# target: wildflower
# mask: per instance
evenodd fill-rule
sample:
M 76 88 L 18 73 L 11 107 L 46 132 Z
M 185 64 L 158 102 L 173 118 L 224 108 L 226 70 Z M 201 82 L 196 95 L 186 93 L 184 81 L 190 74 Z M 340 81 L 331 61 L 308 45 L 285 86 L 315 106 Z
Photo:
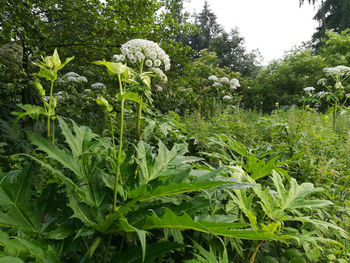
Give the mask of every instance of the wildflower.
M 231 96 L 227 95 L 226 95 L 221 99 L 226 100 L 230 100 L 233 98 Z
M 93 83 L 91 86 L 92 89 L 101 89 L 106 88 L 104 84 L 102 83 L 100 83 L 96 82 L 98 83 Z
M 158 67 L 161 65 L 161 61 L 158 59 L 157 58 L 154 62 L 154 64 L 157 68 Z
M 220 80 L 221 83 L 225 84 L 229 84 L 230 82 L 230 80 L 226 77 L 222 77 Z
M 160 48 L 158 44 L 152 41 L 140 39 L 134 39 L 129 41 L 122 45 L 121 49 L 122 55 L 128 59 L 131 63 L 135 63 L 137 61 L 141 61 L 146 59 L 146 65 L 152 63 L 150 67 L 153 65 L 157 67 L 164 63 L 165 70 L 170 70 L 170 60 L 168 56 L 162 48 Z M 117 55 L 114 55 L 113 58 L 121 58 Z M 148 59 L 151 62 L 147 62 Z
M 350 75 L 350 67 L 345 66 L 341 65 L 331 68 L 324 68 L 323 71 L 328 75 L 333 76 L 331 77 L 337 81 L 341 81 L 344 77 L 345 78 Z
M 67 80 L 67 82 L 77 82 L 77 77 L 68 77 Z
M 218 79 L 215 75 L 212 75 L 208 77 L 208 80 L 215 81 L 215 82 L 219 80 Z
M 152 67 L 153 63 L 152 60 L 147 59 L 145 63 L 147 65 L 145 66 Z
M 64 76 L 68 78 L 69 77 L 77 77 L 81 76 L 77 73 L 73 72 L 69 72 L 64 75 Z
M 152 71 L 160 78 L 160 82 L 163 83 L 167 83 L 168 80 L 167 77 L 161 69 L 157 68 L 152 68 Z
M 82 92 L 85 93 L 91 93 L 91 89 L 86 89 Z
M 317 81 L 317 85 L 326 85 L 326 78 L 322 78 Z
M 237 86 L 230 86 L 231 91 L 232 90 L 236 90 L 237 88 Z
M 159 85 L 154 86 L 156 87 L 156 91 L 159 92 L 163 91 L 163 87 Z
M 240 87 L 240 84 L 238 79 L 234 78 L 230 80 L 230 84 L 233 86 Z
M 77 80 L 76 81 L 80 83 L 82 82 L 86 82 L 84 83 L 88 82 L 86 77 L 82 76 L 77 77 Z
M 121 62 L 125 60 L 125 56 L 123 55 L 115 55 L 113 56 L 113 60 L 115 60 L 117 62 Z
M 316 90 L 315 89 L 314 87 L 307 87 L 303 89 L 305 92 L 310 93 Z
M 215 84 L 214 82 L 212 86 L 215 87 L 220 87 L 223 85 L 219 82 L 215 82 Z

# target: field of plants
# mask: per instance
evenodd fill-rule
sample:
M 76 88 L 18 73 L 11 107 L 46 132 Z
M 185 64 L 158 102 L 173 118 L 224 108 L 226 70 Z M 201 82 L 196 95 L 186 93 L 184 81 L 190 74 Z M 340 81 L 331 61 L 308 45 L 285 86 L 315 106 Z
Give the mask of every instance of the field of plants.
M 238 31 L 227 33 L 214 22 L 207 29 L 205 21 L 217 19 L 206 4 L 194 23 L 183 9 L 183 1 L 58 1 L 53 8 L 51 1 L 7 1 L 0 9 L 0 101 L 0 263 L 42 262 L 121 263 L 161 262 L 248 263 L 348 263 L 350 259 L 350 31 L 325 31 L 321 42 L 299 47 L 289 52 L 282 58 L 262 68 L 255 53 L 246 51 Z

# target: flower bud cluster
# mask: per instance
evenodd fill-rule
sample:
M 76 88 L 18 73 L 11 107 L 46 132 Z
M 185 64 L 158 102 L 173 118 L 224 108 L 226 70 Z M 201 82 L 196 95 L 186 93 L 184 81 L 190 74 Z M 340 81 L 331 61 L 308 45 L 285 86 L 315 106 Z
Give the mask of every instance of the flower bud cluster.
M 159 67 L 163 65 L 165 70 L 170 70 L 170 61 L 169 57 L 162 48 L 160 48 L 158 44 L 152 41 L 140 39 L 134 39 L 129 41 L 122 45 L 121 50 L 122 54 L 118 55 L 114 55 L 113 58 L 116 62 L 122 62 L 126 60 L 130 61 L 132 63 L 140 62 L 145 61 L 145 65 L 150 68 L 153 67 Z

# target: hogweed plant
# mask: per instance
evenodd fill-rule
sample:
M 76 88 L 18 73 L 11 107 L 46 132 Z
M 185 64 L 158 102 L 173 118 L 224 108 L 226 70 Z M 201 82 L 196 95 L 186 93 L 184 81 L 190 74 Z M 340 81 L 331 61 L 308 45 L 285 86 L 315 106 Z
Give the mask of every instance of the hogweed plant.
M 162 48 L 160 48 L 158 44 L 152 41 L 140 39 L 134 39 L 127 42 L 121 46 L 121 53 L 123 53 L 119 55 L 117 54 L 112 57 L 117 62 L 123 62 L 128 63 L 132 66 L 138 69 L 138 73 L 134 75 L 133 81 L 133 85 L 131 86 L 131 90 L 139 94 L 140 97 L 146 97 L 150 104 L 152 103 L 151 92 L 151 82 L 150 77 L 154 76 L 154 72 L 153 68 L 157 68 L 157 72 L 161 71 L 160 67 L 164 67 L 166 71 L 170 69 L 170 61 L 169 57 Z M 141 141 L 142 135 L 141 125 L 142 111 L 142 105 L 138 103 L 137 114 L 137 139 Z M 145 67 L 151 71 L 143 72 Z
M 329 101 L 333 104 L 333 108 L 332 112 L 333 116 L 333 129 L 335 129 L 335 125 L 337 114 L 337 108 L 346 109 L 345 105 L 347 101 L 350 96 L 346 92 L 346 88 L 342 85 L 350 78 L 350 67 L 340 65 L 332 68 L 324 68 L 324 73 L 328 76 L 332 78 L 335 83 L 334 85 L 327 85 L 327 79 L 324 78 L 319 80 L 317 84 L 324 86 L 327 90 L 326 92 L 322 91 L 315 95 L 319 98 L 324 98 Z

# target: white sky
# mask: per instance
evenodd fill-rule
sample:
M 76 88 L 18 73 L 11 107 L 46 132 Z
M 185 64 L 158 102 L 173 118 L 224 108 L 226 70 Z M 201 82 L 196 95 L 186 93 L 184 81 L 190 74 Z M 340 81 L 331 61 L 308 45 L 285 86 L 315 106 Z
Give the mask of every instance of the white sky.
M 306 3 L 299 9 L 299 0 L 208 0 L 210 10 L 216 14 L 218 23 L 222 25 L 227 33 L 231 28 L 238 27 L 240 34 L 245 40 L 245 45 L 248 50 L 259 49 L 264 59 L 264 64 L 274 59 L 282 57 L 285 51 L 290 50 L 293 46 L 301 44 L 304 41 L 309 41 L 316 28 L 318 23 L 312 19 L 316 11 L 313 6 Z M 193 0 L 185 4 L 185 8 L 191 13 L 195 12 L 198 14 L 203 8 L 204 0 Z

